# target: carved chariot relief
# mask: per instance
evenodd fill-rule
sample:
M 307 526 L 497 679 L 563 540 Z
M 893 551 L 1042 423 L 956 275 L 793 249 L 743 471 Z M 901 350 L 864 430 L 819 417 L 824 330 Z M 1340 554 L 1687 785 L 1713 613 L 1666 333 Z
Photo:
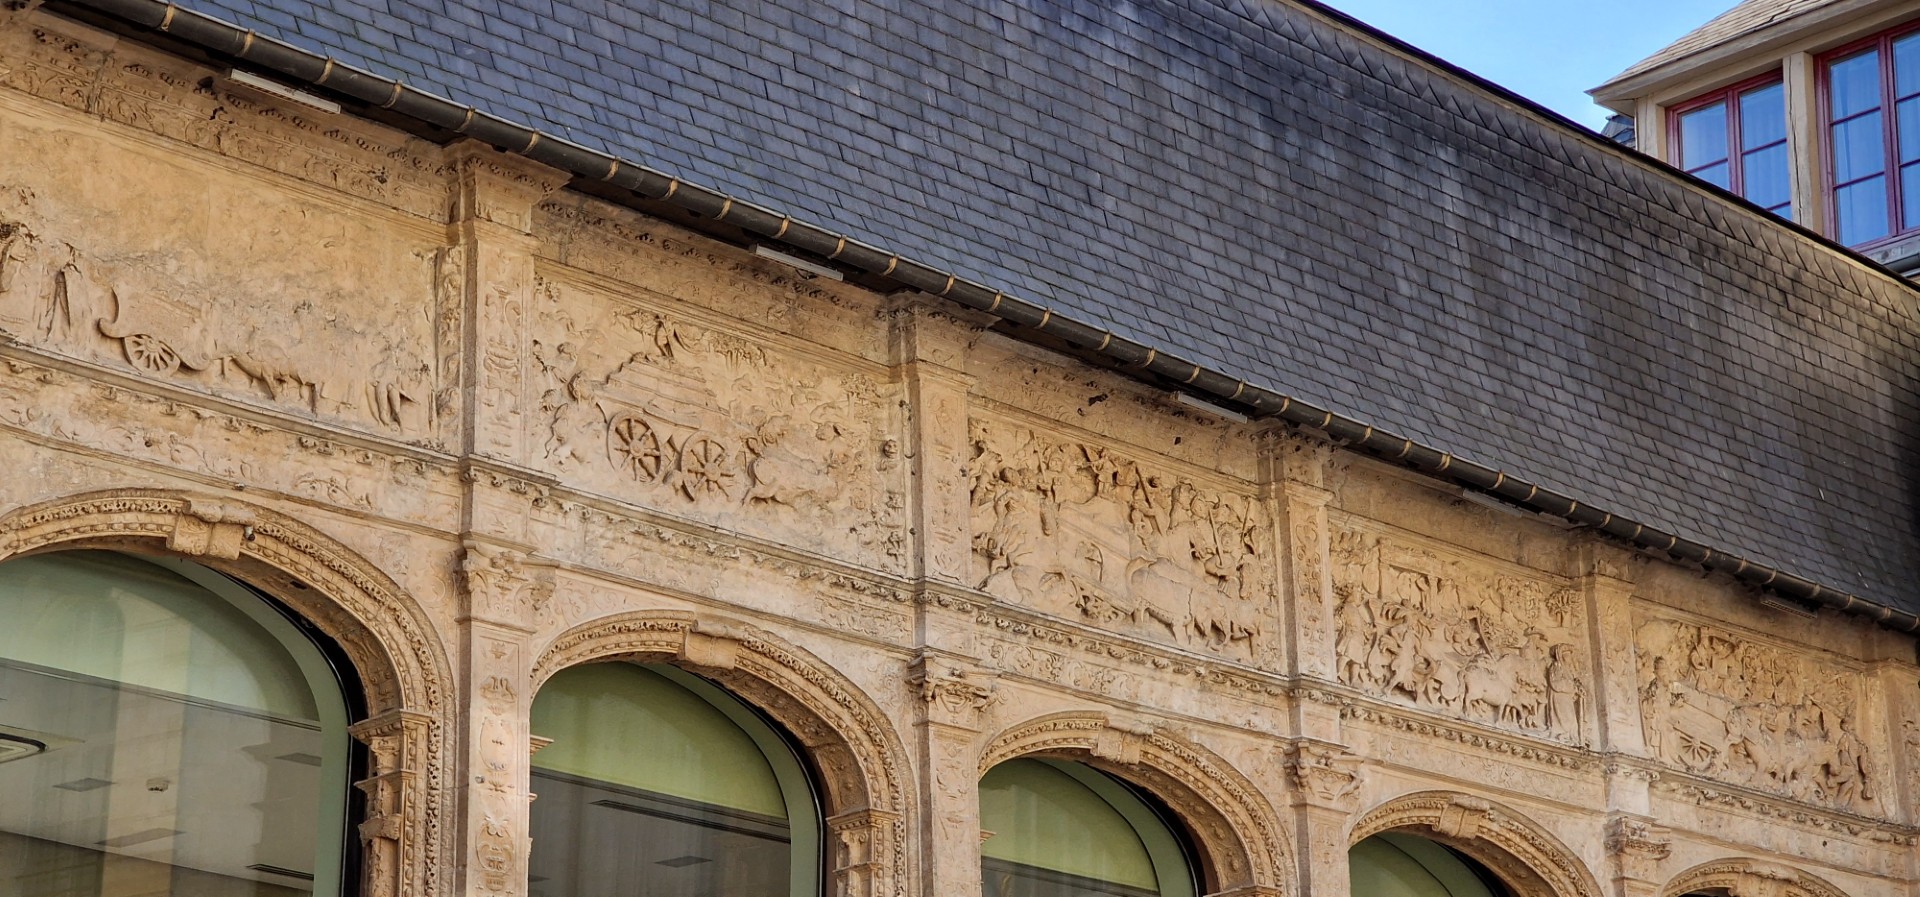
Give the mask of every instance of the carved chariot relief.
M 20 341 L 66 355 L 127 369 L 143 377 L 203 392 L 251 400 L 429 443 L 435 417 L 432 401 L 437 379 L 432 320 L 408 303 L 351 294 L 344 288 L 310 284 L 296 273 L 259 273 L 232 280 L 200 272 L 196 248 L 94 248 L 78 242 L 86 229 L 47 223 L 30 189 L 0 187 L 0 328 Z M 431 258 L 416 258 L 420 300 L 431 294 Z
M 1635 643 L 1641 658 L 1640 706 L 1648 748 L 1658 759 L 1686 771 L 1780 794 L 1798 801 L 1858 812 L 1872 811 L 1879 785 L 1876 767 L 1858 730 L 1860 695 L 1858 674 L 1800 653 L 1749 640 L 1728 631 L 1684 621 L 1657 619 L 1640 624 Z
M 547 380 L 539 408 L 550 425 L 539 454 L 563 476 L 599 486 L 609 495 L 636 497 L 652 507 L 749 532 L 774 530 L 773 537 L 896 568 L 904 562 L 906 505 L 900 443 L 891 426 L 891 387 L 862 372 L 815 363 L 775 349 L 744 333 L 710 328 L 604 300 L 585 303 L 560 285 L 542 284 L 543 300 L 561 311 L 541 316 L 534 352 Z
M 1253 496 L 1227 493 L 1096 444 L 1059 442 L 1029 430 L 976 420 L 971 423 L 971 486 L 972 546 L 977 587 L 1000 600 L 1141 635 L 1258 662 L 1272 662 L 1273 612 L 1272 532 L 1261 505 Z
M 1332 534 L 1333 581 L 1337 600 L 1336 652 L 1340 682 L 1377 696 L 1426 707 L 1497 726 L 1542 734 L 1570 744 L 1586 744 L 1593 711 L 1589 657 L 1582 635 L 1579 596 L 1568 584 L 1538 576 L 1503 574 L 1486 565 L 1405 544 L 1371 531 L 1337 527 Z

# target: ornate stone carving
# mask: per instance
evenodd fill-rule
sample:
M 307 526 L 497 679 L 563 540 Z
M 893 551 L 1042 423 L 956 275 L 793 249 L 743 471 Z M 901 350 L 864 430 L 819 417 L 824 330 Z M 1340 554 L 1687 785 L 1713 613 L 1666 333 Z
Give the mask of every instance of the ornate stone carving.
M 1608 822 L 1606 842 L 1607 851 L 1617 860 L 1619 876 L 1638 882 L 1658 882 L 1660 865 L 1672 853 L 1671 831 L 1647 818 L 1617 813 Z
M 1723 890 L 1731 897 L 1848 897 L 1839 888 L 1811 874 L 1779 864 L 1758 860 L 1734 858 L 1716 861 L 1696 866 L 1677 875 L 1662 892 L 1675 897 L 1692 893 Z
M 301 271 L 239 283 L 217 281 L 194 257 L 200 248 L 186 244 L 133 254 L 88 245 L 84 230 L 61 237 L 61 225 L 47 222 L 30 193 L 0 186 L 0 235 L 5 260 L 0 265 L 0 327 L 14 321 L 16 334 L 43 348 L 118 367 L 155 380 L 342 421 L 367 429 L 428 442 L 433 432 L 432 396 L 437 379 L 432 328 L 424 315 L 408 315 L 405 305 L 349 294 L 352 287 Z M 429 283 L 428 264 L 415 259 L 421 284 Z
M 1658 758 L 1677 768 L 1810 803 L 1854 811 L 1874 805 L 1880 788 L 1878 768 L 1857 728 L 1860 698 L 1857 672 L 1822 663 L 1816 657 L 1745 638 L 1724 629 L 1677 620 L 1656 619 L 1642 623 L 1635 635 L 1642 673 L 1640 706 L 1648 749 Z
M 555 589 L 554 573 L 550 565 L 532 562 L 524 553 L 468 540 L 460 564 L 460 572 L 468 600 L 467 615 L 527 631 L 543 612 Z
M 560 313 L 544 316 L 533 353 L 548 383 L 539 404 L 549 431 L 542 448 L 546 461 L 570 479 L 604 485 L 605 492 L 665 508 L 723 527 L 778 533 L 781 539 L 873 557 L 890 568 L 905 563 L 905 498 L 899 437 L 885 408 L 893 388 L 865 372 L 832 367 L 777 350 L 740 331 L 705 327 L 549 283 L 542 294 Z M 576 318 L 596 321 L 590 329 L 572 323 Z M 822 529 L 824 519 L 842 524 Z
M 1578 594 L 1566 584 L 1529 576 L 1496 573 L 1469 561 L 1402 544 L 1368 531 L 1339 527 L 1334 534 L 1335 591 L 1339 599 L 1336 641 L 1340 681 L 1374 695 L 1436 709 L 1501 727 L 1540 733 L 1574 744 L 1585 744 L 1593 711 L 1587 650 L 1581 633 Z
M 1258 788 L 1223 758 L 1142 718 L 1117 722 L 1105 712 L 1068 712 L 1044 716 L 1011 727 L 990 740 L 979 758 L 979 775 L 1006 760 L 1028 755 L 1078 757 L 1104 766 L 1162 798 L 1188 824 L 1216 865 L 1217 886 L 1225 890 L 1254 886 L 1272 887 L 1295 880 L 1295 861 L 1286 847 L 1290 842 Z
M 1160 471 L 1100 444 L 1055 442 L 1038 433 L 976 420 L 972 424 L 973 549 L 979 588 L 1000 599 L 1060 616 L 1086 619 L 1127 632 L 1237 656 L 1258 663 L 1271 663 L 1272 537 L 1260 503 L 1250 496 L 1221 493 L 1192 479 Z
M 1508 807 L 1480 797 L 1445 791 L 1424 791 L 1398 797 L 1366 813 L 1354 825 L 1350 836 L 1353 844 L 1378 833 L 1406 828 L 1438 839 L 1488 865 L 1518 897 L 1601 897 L 1599 883 L 1576 854 L 1532 821 Z
M 929 720 L 945 725 L 971 729 L 977 727 L 981 715 L 995 699 L 995 687 L 991 675 L 939 655 L 924 652 L 915 661 L 909 672 L 909 682 L 915 688 L 926 707 Z
M 1308 739 L 1297 739 L 1286 748 L 1287 764 L 1294 786 L 1310 803 L 1325 807 L 1349 807 L 1361 785 L 1360 771 L 1361 759 L 1340 745 Z

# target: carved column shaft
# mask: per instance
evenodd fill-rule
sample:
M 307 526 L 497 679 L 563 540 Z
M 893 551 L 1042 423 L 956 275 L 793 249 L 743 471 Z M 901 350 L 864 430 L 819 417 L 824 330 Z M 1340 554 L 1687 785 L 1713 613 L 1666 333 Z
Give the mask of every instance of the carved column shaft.
M 410 868 L 402 843 L 409 833 L 418 831 L 415 824 L 425 807 L 418 805 L 418 790 L 426 757 L 431 719 L 425 715 L 406 711 L 393 711 L 356 723 L 349 732 L 370 749 L 370 775 L 355 784 L 366 796 L 366 813 L 358 831 L 362 845 L 363 893 L 370 897 L 391 897 L 410 892 L 409 883 L 425 880 L 424 868 Z M 424 852 L 414 851 L 416 858 Z
M 925 298 L 913 298 L 895 308 L 893 339 L 897 374 L 907 388 L 906 433 L 911 460 L 909 475 L 910 576 L 967 586 L 970 562 L 970 500 L 966 470 L 968 459 L 968 394 L 975 382 L 963 372 L 966 353 L 977 329 L 933 309 Z

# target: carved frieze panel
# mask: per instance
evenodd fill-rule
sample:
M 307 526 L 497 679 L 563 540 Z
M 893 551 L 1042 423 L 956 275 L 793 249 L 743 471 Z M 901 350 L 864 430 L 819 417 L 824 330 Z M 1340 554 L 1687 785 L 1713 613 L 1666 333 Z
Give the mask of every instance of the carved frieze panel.
M 1562 579 L 1494 565 L 1346 523 L 1332 531 L 1333 582 L 1337 600 L 1336 650 L 1339 681 L 1369 694 L 1508 729 L 1548 736 L 1571 744 L 1587 744 L 1593 713 L 1591 666 L 1578 592 Z
M 905 562 L 905 466 L 895 420 L 897 387 L 874 372 L 835 365 L 782 347 L 745 328 L 724 328 L 598 296 L 586 289 L 546 281 L 540 293 L 548 312 L 538 315 L 534 355 L 543 372 L 535 456 L 565 479 L 610 497 L 881 569 L 900 570 Z
M 1789 649 L 1709 624 L 1652 617 L 1641 622 L 1634 636 L 1641 674 L 1640 707 L 1647 746 L 1655 757 L 1681 770 L 1784 796 L 1796 801 L 1870 815 L 1883 815 L 1881 769 L 1860 730 L 1862 697 L 1859 672 L 1812 654 Z
M 1271 523 L 1255 496 L 1235 492 L 1100 443 L 1062 438 L 1012 424 L 973 420 L 971 424 L 971 506 L 974 585 L 999 600 L 1132 635 L 1209 651 L 1264 667 L 1277 663 L 1277 634 L 1273 630 L 1275 585 Z
M 319 207 L 278 208 L 268 199 L 250 198 L 232 213 L 241 222 L 190 208 L 208 197 L 191 193 L 148 197 L 168 226 L 100 225 L 95 212 L 72 200 L 73 191 L 43 191 L 3 180 L 23 175 L 0 162 L 0 328 L 23 343 L 184 389 L 219 395 L 420 444 L 436 444 L 438 416 L 433 402 L 441 371 L 431 307 L 434 251 L 397 249 L 369 223 L 335 218 Z M 113 163 L 139 167 L 132 159 L 116 157 Z M 246 255 L 235 255 L 237 244 L 254 247 Z M 154 169 L 146 177 L 175 177 Z

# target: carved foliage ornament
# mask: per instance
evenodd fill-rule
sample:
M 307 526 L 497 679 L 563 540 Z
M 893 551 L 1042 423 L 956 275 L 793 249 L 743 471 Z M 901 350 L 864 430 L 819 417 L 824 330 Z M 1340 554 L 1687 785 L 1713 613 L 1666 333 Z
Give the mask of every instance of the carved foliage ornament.
M 1342 527 L 1333 531 L 1334 587 L 1338 598 L 1336 644 L 1339 680 L 1371 694 L 1507 728 L 1545 734 L 1570 744 L 1586 744 L 1593 708 L 1588 652 L 1582 637 L 1579 595 L 1570 586 L 1543 578 L 1501 574 L 1466 559 L 1400 543 L 1385 535 Z
M 1271 529 L 1261 504 L 1251 496 L 1227 494 L 1094 443 L 1057 441 L 1036 432 L 976 420 L 971 423 L 972 455 L 969 466 L 976 587 L 1003 601 L 1035 608 L 1052 615 L 1087 620 L 1125 632 L 1232 655 L 1257 663 L 1273 663 L 1275 633 L 1269 631 L 1273 586 Z

